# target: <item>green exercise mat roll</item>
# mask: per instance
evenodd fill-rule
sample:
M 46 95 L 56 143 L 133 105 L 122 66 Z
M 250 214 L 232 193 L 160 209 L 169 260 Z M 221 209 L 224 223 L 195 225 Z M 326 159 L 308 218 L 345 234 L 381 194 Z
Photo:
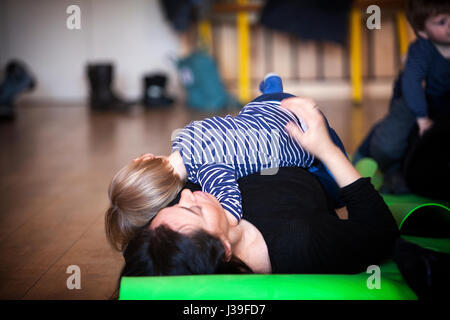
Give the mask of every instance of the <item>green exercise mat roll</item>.
M 395 220 L 400 228 L 405 221 L 407 219 L 417 210 L 425 206 L 434 206 L 442 208 L 447 210 L 444 210 L 445 213 L 450 213 L 447 208 L 450 208 L 450 204 L 448 201 L 432 199 L 427 198 L 412 194 L 399 195 L 385 194 L 381 194 L 385 202 L 388 206 L 392 213 Z
M 351 275 L 309 275 L 305 274 L 285 275 L 206 275 L 184 276 L 143 277 L 123 277 L 121 282 L 120 299 L 125 300 L 378 300 L 406 300 L 417 299 L 416 295 L 406 284 L 393 261 L 380 266 L 381 275 L 378 290 L 373 281 L 374 271 Z

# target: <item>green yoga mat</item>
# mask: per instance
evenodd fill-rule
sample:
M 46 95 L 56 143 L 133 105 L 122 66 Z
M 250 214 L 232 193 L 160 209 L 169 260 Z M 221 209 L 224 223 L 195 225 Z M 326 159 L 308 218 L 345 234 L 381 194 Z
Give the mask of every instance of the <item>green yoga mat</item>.
M 433 207 L 444 212 L 448 212 L 450 207 L 450 203 L 446 201 L 426 198 L 412 194 L 400 195 L 382 194 L 383 199 L 390 209 L 400 229 L 406 220 L 414 214 L 419 212 L 425 207 Z
M 401 229 L 405 220 L 413 214 L 419 212 L 422 207 L 429 206 L 434 206 L 449 211 L 450 206 L 450 202 L 423 197 L 413 194 L 404 194 L 400 195 L 388 194 L 381 194 L 384 200 L 389 207 L 400 229 Z M 378 164 L 371 158 L 363 158 L 355 164 L 355 167 L 361 176 L 370 178 L 372 183 L 377 191 L 383 182 L 383 175 L 378 169 Z
M 309 275 L 305 274 L 291 275 L 207 275 L 185 276 L 144 277 L 123 277 L 121 282 L 120 299 L 125 300 L 248 300 L 374 300 L 378 299 L 387 300 L 406 300 L 417 299 L 416 295 L 403 281 L 401 275 L 393 262 L 388 262 L 380 267 L 381 273 L 379 289 L 375 288 L 369 289 L 367 282 L 372 283 L 370 278 L 374 272 L 351 275 Z

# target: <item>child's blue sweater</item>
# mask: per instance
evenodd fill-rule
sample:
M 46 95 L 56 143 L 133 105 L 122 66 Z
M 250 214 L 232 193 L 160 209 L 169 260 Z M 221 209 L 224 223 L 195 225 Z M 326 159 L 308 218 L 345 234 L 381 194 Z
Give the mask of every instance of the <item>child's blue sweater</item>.
M 401 85 L 402 93 L 407 105 L 417 117 L 424 117 L 437 118 L 450 112 L 450 63 L 436 48 L 431 41 L 420 38 L 410 45 L 406 63 L 401 79 Z M 423 88 L 423 82 L 425 82 L 425 88 Z
M 265 169 L 283 167 L 296 166 L 308 168 L 314 163 L 314 157 L 291 138 L 285 130 L 286 124 L 291 121 L 305 128 L 293 114 L 284 109 L 280 108 L 280 100 L 260 101 L 256 100 L 246 105 L 237 116 L 215 117 L 193 122 L 180 131 L 172 145 L 172 151 L 179 151 L 186 167 L 189 181 L 200 184 L 203 190 L 215 196 L 221 203 L 223 207 L 235 216 L 238 221 L 242 218 L 241 196 L 237 181 L 240 178 Z M 291 96 L 286 94 L 278 94 L 284 97 Z

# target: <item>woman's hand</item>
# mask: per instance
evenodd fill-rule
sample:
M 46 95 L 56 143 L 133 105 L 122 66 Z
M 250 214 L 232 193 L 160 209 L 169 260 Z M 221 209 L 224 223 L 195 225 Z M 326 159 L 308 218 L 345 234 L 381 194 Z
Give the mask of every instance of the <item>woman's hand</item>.
M 298 118 L 303 120 L 307 127 L 305 132 L 296 124 L 292 122 L 287 124 L 286 129 L 291 136 L 303 147 L 312 154 L 322 160 L 335 146 L 331 139 L 323 116 L 317 107 L 316 103 L 312 100 L 307 98 L 293 97 L 291 98 L 285 99 L 281 102 L 281 106 L 295 114 Z
M 286 128 L 290 135 L 295 139 L 306 149 L 315 156 L 321 160 L 330 171 L 340 188 L 350 184 L 362 177 L 353 166 L 342 151 L 333 143 L 329 135 L 325 120 L 322 114 L 317 107 L 314 101 L 310 99 L 294 97 L 282 101 L 281 106 L 295 114 L 298 118 L 303 120 L 308 128 L 304 133 L 299 126 L 293 123 L 289 123 Z

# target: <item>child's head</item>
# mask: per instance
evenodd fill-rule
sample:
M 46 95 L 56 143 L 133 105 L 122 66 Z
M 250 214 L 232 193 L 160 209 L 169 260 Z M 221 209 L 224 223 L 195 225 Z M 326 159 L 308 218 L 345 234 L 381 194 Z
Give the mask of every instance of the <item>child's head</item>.
M 167 157 L 158 157 L 149 159 L 147 158 L 137 160 L 124 167 L 114 176 L 109 187 L 110 206 L 106 213 L 105 220 L 106 235 L 109 241 L 117 250 L 122 251 L 138 229 L 146 225 L 155 214 L 173 200 L 182 188 L 184 184 L 182 180 L 175 172 Z
M 408 5 L 408 19 L 412 27 L 418 36 L 435 42 L 441 44 L 450 44 L 450 2 L 447 0 L 409 0 Z

